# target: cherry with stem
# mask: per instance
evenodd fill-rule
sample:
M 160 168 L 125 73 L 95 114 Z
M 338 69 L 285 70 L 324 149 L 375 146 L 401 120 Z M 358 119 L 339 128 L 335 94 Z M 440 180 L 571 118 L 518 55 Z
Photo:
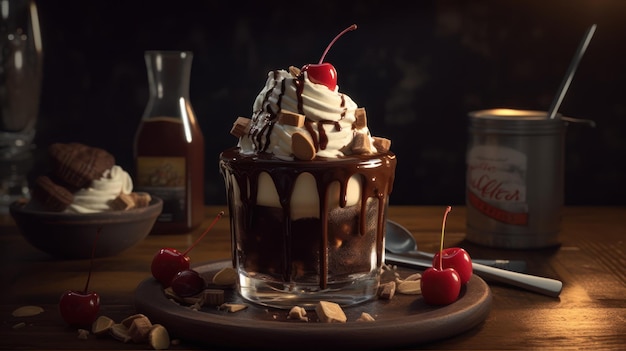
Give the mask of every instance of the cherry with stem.
M 447 206 L 443 219 L 442 230 L 439 254 L 439 258 L 433 266 L 425 270 L 422 276 L 420 284 L 423 298 L 426 303 L 432 305 L 447 305 L 457 300 L 460 294 L 461 284 L 461 278 L 458 272 L 453 268 L 444 268 L 442 256 L 446 220 L 448 214 L 451 210 L 451 206 Z
M 311 82 L 324 85 L 333 91 L 336 89 L 337 83 L 337 72 L 333 65 L 329 63 L 324 63 L 324 60 L 329 50 L 339 38 L 348 32 L 357 29 L 357 24 L 352 24 L 337 35 L 329 44 L 326 48 L 317 64 L 306 64 L 301 70 L 302 73 L 307 72 L 308 77 Z
M 82 326 L 89 326 L 96 318 L 100 308 L 100 296 L 95 292 L 89 290 L 89 286 L 93 269 L 96 250 L 98 239 L 101 233 L 102 227 L 99 227 L 96 233 L 93 244 L 88 275 L 83 291 L 69 290 L 65 291 L 61 296 L 59 303 L 59 310 L 62 317 L 69 325 Z
M 171 284 L 173 279 L 179 272 L 190 269 L 190 259 L 187 255 L 207 234 L 224 214 L 224 211 L 220 211 L 213 221 L 192 245 L 182 253 L 174 248 L 162 248 L 154 256 L 151 266 L 151 272 L 154 278 L 158 281 L 165 287 L 169 287 Z

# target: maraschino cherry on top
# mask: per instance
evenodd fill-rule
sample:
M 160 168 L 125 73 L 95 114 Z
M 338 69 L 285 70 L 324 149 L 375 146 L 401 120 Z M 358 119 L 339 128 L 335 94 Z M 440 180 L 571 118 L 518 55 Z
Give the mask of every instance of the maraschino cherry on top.
M 356 29 L 358 25 L 353 24 L 338 34 L 328 45 L 317 64 L 308 64 L 302 67 L 301 73 L 307 72 L 310 81 L 314 83 L 325 85 L 331 90 L 335 91 L 337 84 L 337 74 L 336 70 L 332 64 L 323 62 L 326 55 L 334 43 L 343 35 L 348 32 Z

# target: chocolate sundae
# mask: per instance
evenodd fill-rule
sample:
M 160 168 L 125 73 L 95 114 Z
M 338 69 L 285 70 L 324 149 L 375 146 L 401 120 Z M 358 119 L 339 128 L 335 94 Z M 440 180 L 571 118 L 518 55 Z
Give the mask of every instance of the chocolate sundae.
M 253 106 L 252 117 L 237 117 L 231 132 L 238 140 L 238 145 L 220 154 L 220 169 L 224 177 L 229 205 L 233 243 L 233 262 L 239 273 L 239 291 L 244 298 L 265 305 L 288 308 L 294 305 L 313 306 L 321 299 L 336 302 L 344 306 L 369 300 L 376 295 L 384 250 L 384 230 L 388 198 L 393 186 L 396 158 L 389 149 L 390 140 L 372 136 L 368 128 L 366 112 L 336 86 L 336 70 L 328 63 L 322 63 L 324 55 L 320 63 L 271 71 Z M 357 27 L 353 26 L 341 33 L 331 44 L 343 33 Z

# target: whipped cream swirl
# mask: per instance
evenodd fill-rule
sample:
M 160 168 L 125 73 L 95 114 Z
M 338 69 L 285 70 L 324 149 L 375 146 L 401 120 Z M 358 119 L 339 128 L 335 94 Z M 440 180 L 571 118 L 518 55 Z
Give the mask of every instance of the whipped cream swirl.
M 349 155 L 351 150 L 349 146 L 357 133 L 361 133 L 373 140 L 367 126 L 358 129 L 353 125 L 356 120 L 355 111 L 359 106 L 348 96 L 339 92 L 339 86 L 333 91 L 324 85 L 311 82 L 306 71 L 297 75 L 291 73 L 284 70 L 276 70 L 268 73 L 268 78 L 265 85 L 255 100 L 253 107 L 253 113 L 249 132 L 240 138 L 238 145 L 242 154 L 272 153 L 275 157 L 285 160 L 294 160 L 291 138 L 295 132 L 307 133 L 320 142 L 316 146 L 317 156 L 333 158 Z M 305 126 L 300 127 L 278 123 L 278 115 L 281 110 L 292 112 L 304 115 L 306 119 Z M 371 152 L 376 152 L 375 147 Z
M 119 166 L 115 165 L 110 169 L 105 171 L 100 179 L 95 180 L 87 187 L 81 189 L 74 193 L 74 201 L 66 210 L 66 212 L 79 213 L 92 213 L 108 211 L 112 210 L 109 203 L 117 198 L 121 194 L 130 194 L 133 189 L 133 184 L 130 175 Z

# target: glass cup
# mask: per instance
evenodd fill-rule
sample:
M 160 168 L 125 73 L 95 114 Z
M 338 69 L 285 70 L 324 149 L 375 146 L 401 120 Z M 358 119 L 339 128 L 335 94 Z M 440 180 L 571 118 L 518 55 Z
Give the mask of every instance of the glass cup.
M 234 266 L 238 272 L 238 291 L 245 299 L 262 305 L 283 308 L 315 306 L 320 300 L 335 302 L 342 306 L 352 305 L 370 300 L 376 296 L 384 257 L 384 232 L 389 195 L 392 189 L 396 163 L 395 155 L 390 153 L 370 156 L 306 161 L 282 161 L 265 155 L 243 156 L 235 148 L 224 151 L 220 156 L 220 169 L 224 177 L 230 214 Z
M 36 4 L 31 0 L 3 1 L 3 17 L 0 31 L 0 107 L 0 212 L 8 212 L 8 206 L 17 199 L 29 196 L 28 189 L 27 174 L 32 166 L 32 150 L 34 146 L 35 126 L 39 109 L 39 101 L 42 78 L 42 43 Z

